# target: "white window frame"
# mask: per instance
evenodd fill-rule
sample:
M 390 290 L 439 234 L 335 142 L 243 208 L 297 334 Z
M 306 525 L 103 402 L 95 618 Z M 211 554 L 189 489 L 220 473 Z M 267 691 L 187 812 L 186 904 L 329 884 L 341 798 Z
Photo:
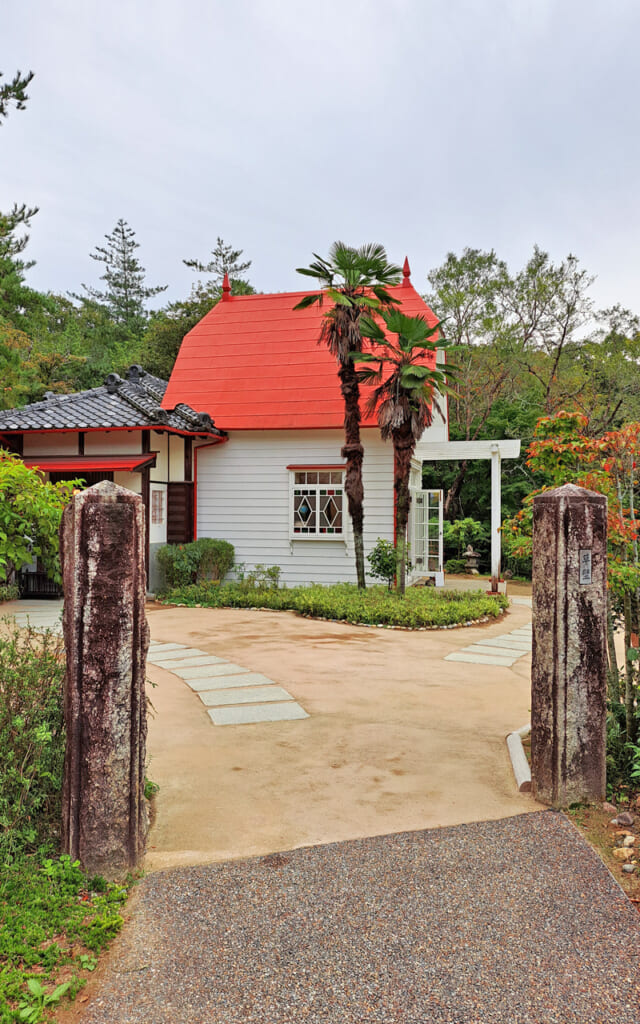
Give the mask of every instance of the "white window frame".
M 289 537 L 290 541 L 347 543 L 347 532 L 349 520 L 346 495 L 344 488 L 346 468 L 344 464 L 301 464 L 287 466 L 289 477 Z M 296 472 L 341 473 L 341 481 L 339 485 L 334 483 L 334 487 L 340 486 L 342 494 L 342 527 L 340 532 L 330 533 L 302 533 L 294 531 L 294 505 L 295 491 L 297 487 L 314 488 L 318 491 L 332 485 L 327 483 L 309 484 L 295 484 Z

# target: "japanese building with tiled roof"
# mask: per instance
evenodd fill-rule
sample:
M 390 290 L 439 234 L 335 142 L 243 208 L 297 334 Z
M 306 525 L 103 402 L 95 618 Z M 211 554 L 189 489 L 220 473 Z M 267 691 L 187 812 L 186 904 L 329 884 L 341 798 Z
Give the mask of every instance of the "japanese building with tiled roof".
M 43 400 L 18 408 L 0 411 L 0 447 L 21 457 L 27 466 L 39 469 L 51 483 L 67 479 L 82 479 L 88 486 L 106 478 L 140 494 L 147 513 L 147 551 L 152 587 L 158 583 L 153 555 L 157 547 L 166 542 L 186 542 L 193 538 L 195 509 L 194 494 L 194 446 L 218 444 L 226 440 L 226 433 L 215 426 L 209 413 L 197 411 L 184 402 L 177 402 L 170 409 L 162 406 L 168 383 L 135 365 L 130 367 L 125 378 L 111 372 L 102 386 L 71 394 L 46 394 Z M 22 585 L 31 593 L 36 592 L 39 575 L 36 565 L 32 574 L 23 574 Z

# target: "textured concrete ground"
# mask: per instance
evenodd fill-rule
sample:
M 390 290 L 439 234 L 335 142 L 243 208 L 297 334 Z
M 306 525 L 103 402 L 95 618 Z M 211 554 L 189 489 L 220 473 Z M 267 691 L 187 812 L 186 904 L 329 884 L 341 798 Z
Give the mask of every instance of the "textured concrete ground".
M 199 696 L 167 667 L 148 666 L 148 676 L 158 685 L 148 691 L 156 711 L 148 726 L 149 776 L 160 785 L 156 824 L 149 838 L 145 868 L 152 870 L 269 853 L 309 845 L 513 815 L 541 808 L 528 794 L 518 794 L 504 737 L 530 720 L 530 655 L 525 653 L 511 666 L 452 662 L 444 657 L 481 640 L 499 637 L 530 622 L 531 608 L 517 604 L 502 620 L 459 629 L 413 632 L 368 628 L 301 618 L 293 614 L 232 609 L 176 608 L 149 605 L 148 617 L 154 641 L 181 643 L 234 662 L 284 688 L 309 715 L 305 720 L 214 727 Z
M 98 995 L 82 1017 L 83 1024 L 296 1024 L 361 1024 L 379 1022 L 386 1024 L 637 1024 L 640 1001 L 640 918 L 605 868 L 564 816 L 546 811 L 497 821 L 399 834 L 302 849 L 284 854 L 155 873 L 142 882 L 135 899 L 135 913 L 110 962 Z

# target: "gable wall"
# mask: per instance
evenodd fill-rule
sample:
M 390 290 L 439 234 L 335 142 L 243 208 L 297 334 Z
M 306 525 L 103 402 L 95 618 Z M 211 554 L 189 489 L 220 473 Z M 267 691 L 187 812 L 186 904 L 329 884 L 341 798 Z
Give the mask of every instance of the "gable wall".
M 311 430 L 307 431 L 233 431 L 227 443 L 202 450 L 198 455 L 197 480 L 197 535 L 224 539 L 234 544 L 237 563 L 245 563 L 247 570 L 259 563 L 281 566 L 281 580 L 289 585 L 346 581 L 355 582 L 353 544 L 349 525 L 346 540 L 289 540 L 289 474 L 286 467 L 291 464 L 342 464 L 340 452 L 344 433 L 340 430 Z M 377 429 L 361 431 L 365 452 L 364 468 L 365 508 L 365 555 L 375 544 L 377 537 L 393 540 L 393 452 L 391 444 L 383 444 Z

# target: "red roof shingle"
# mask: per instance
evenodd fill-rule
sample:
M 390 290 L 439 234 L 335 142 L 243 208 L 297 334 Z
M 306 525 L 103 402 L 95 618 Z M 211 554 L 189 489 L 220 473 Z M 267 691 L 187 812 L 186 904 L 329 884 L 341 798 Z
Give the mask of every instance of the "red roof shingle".
M 329 303 L 297 311 L 292 309 L 308 291 L 232 297 L 218 303 L 184 338 L 162 404 L 168 409 L 181 402 L 210 413 L 220 429 L 294 429 L 343 427 L 344 410 L 335 361 L 324 345 L 318 344 L 323 316 L 330 307 Z M 411 316 L 421 314 L 433 325 L 438 320 L 408 281 L 388 290 L 401 301 L 401 311 Z M 363 426 L 375 426 L 375 416 L 366 416 L 363 403 Z

